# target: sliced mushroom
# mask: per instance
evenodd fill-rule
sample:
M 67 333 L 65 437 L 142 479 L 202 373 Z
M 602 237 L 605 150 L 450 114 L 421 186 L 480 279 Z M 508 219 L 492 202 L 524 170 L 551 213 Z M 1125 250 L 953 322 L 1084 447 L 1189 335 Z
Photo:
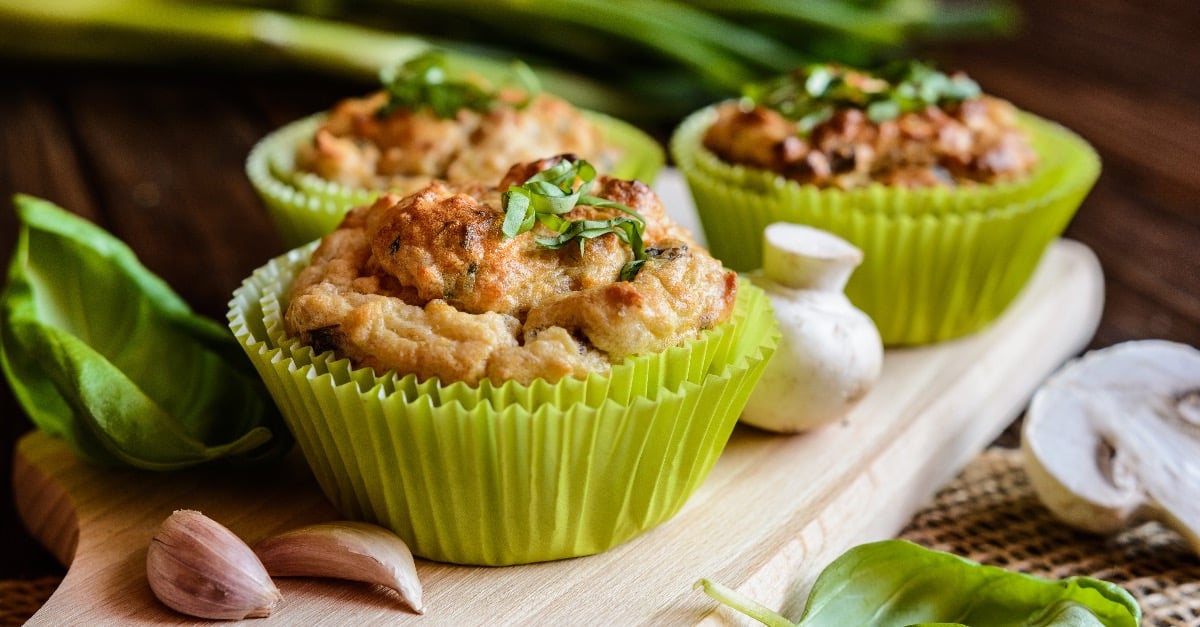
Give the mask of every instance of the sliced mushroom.
M 1182 344 L 1160 340 L 1136 340 L 1093 351 L 1063 367 L 1040 387 L 1031 401 L 1022 429 L 1022 442 L 1028 473 L 1038 496 L 1058 519 L 1085 531 L 1106 534 L 1145 520 L 1158 520 L 1180 532 L 1195 552 L 1200 553 L 1200 350 Z

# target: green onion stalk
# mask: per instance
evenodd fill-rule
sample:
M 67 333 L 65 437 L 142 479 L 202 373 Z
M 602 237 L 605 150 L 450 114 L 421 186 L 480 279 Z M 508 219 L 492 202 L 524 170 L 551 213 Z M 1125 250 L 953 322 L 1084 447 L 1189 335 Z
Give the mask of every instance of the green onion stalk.
M 500 82 L 512 75 L 512 58 L 460 50 L 427 37 L 379 30 L 344 22 L 228 3 L 180 2 L 173 0 L 64 0 L 53 2 L 29 2 L 25 0 L 0 0 L 0 55 L 12 58 L 35 58 L 49 60 L 181 65 L 218 64 L 261 71 L 282 68 L 307 69 L 376 85 L 380 72 L 436 48 L 445 51 L 448 65 L 455 71 L 470 71 Z M 587 108 L 620 113 L 626 99 L 612 88 L 564 70 L 544 67 L 535 69 L 542 87 Z
M 544 88 L 579 105 L 642 123 L 673 121 L 700 105 L 738 93 L 743 84 L 775 76 L 801 64 L 831 61 L 862 64 L 898 57 L 920 40 L 1005 33 L 1016 19 L 1008 0 L 739 0 L 337 0 L 63 0 L 50 2 L 0 0 L 0 54 L 8 57 L 134 63 L 198 64 L 203 61 L 258 71 L 286 66 L 371 81 L 383 70 L 436 47 L 445 50 L 450 64 L 492 78 L 508 75 L 514 59 L 532 66 Z

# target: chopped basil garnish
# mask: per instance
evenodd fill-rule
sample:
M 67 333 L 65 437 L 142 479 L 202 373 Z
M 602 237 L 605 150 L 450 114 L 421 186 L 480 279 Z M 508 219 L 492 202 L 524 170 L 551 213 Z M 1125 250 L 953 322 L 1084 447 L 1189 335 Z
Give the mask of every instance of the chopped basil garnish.
M 502 196 L 505 218 L 502 229 L 505 236 L 511 238 L 533 229 L 536 223 L 541 223 L 556 234 L 552 237 L 537 237 L 536 243 L 550 249 L 558 249 L 577 241 L 582 254 L 586 240 L 612 233 L 631 247 L 635 258 L 623 265 L 619 275 L 621 281 L 630 281 L 635 277 L 647 258 L 643 240 L 645 221 L 641 215 L 624 204 L 589 195 L 597 174 L 595 168 L 585 160 L 563 159 L 553 166 L 532 176 L 522 185 L 510 187 Z M 606 220 L 568 220 L 561 217 L 579 205 L 615 209 L 627 214 Z M 577 179 L 581 182 L 578 187 L 574 186 Z
M 485 113 L 499 104 L 498 91 L 485 88 L 482 84 L 469 80 L 451 77 L 444 54 L 435 50 L 418 55 L 397 68 L 388 68 L 381 75 L 381 81 L 388 96 L 386 104 L 377 113 L 383 118 L 398 109 L 417 110 L 427 108 L 438 118 L 446 119 L 454 117 L 459 111 L 465 109 Z M 513 67 L 514 82 L 530 96 L 524 102 L 516 103 L 517 107 L 523 106 L 540 90 L 535 73 L 527 66 L 517 61 Z
M 802 133 L 806 133 L 832 116 L 837 109 L 854 108 L 863 110 L 871 121 L 877 123 L 896 118 L 904 113 L 919 111 L 928 107 L 966 100 L 981 95 L 981 90 L 977 83 L 963 75 L 948 75 L 918 61 L 907 61 L 888 65 L 873 73 L 855 70 L 832 64 L 812 65 L 764 83 L 747 86 L 742 93 L 750 102 L 776 110 L 786 117 L 796 121 Z

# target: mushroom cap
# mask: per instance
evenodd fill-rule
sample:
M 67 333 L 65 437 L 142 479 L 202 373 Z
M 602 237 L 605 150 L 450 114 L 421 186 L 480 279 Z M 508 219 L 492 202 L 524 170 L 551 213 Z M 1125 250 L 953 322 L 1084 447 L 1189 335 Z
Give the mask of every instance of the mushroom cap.
M 1091 532 L 1110 533 L 1136 522 L 1152 519 L 1161 521 L 1180 532 L 1196 552 L 1200 553 L 1200 349 L 1164 340 L 1137 340 L 1090 352 L 1060 369 L 1038 389 L 1030 403 L 1022 429 L 1022 445 L 1032 485 L 1042 501 L 1061 521 Z
M 762 274 L 773 281 L 793 289 L 809 289 L 841 293 L 855 268 L 863 261 L 863 251 L 843 238 L 830 232 L 806 225 L 776 221 L 765 228 L 763 234 L 764 243 L 762 265 Z

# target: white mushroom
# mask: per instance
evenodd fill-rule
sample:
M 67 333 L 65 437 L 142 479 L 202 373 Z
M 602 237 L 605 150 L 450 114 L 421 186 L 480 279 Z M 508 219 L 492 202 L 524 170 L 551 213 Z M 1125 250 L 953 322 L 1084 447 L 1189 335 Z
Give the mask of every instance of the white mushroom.
M 1081 529 L 1106 535 L 1140 521 L 1158 520 L 1180 531 L 1195 552 L 1200 553 L 1200 350 L 1181 344 L 1159 340 L 1139 340 L 1093 351 L 1063 367 L 1040 387 L 1031 401 L 1022 429 L 1023 450 L 1032 485 L 1041 500 L 1059 520 Z
M 823 230 L 797 224 L 773 223 L 764 230 L 763 268 L 746 276 L 764 290 L 770 298 L 781 333 L 781 341 L 742 413 L 742 422 L 776 432 L 797 432 L 812 429 L 844 417 L 871 389 L 881 373 L 883 345 L 875 323 L 848 300 L 842 291 L 852 272 L 862 261 L 862 251 L 843 239 Z

